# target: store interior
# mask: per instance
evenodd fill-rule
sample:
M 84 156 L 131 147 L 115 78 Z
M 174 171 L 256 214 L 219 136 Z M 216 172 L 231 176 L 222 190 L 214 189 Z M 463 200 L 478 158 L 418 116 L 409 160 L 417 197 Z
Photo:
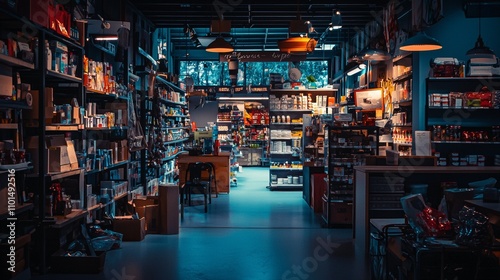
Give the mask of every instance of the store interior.
M 443 0 L 299 1 L 289 4 L 260 1 L 113 1 L 94 0 L 40 1 L 0 0 L 0 254 L 1 279 L 326 279 L 336 277 L 343 279 L 497 279 L 500 272 L 500 60 L 496 55 L 500 48 L 500 2 L 491 0 Z

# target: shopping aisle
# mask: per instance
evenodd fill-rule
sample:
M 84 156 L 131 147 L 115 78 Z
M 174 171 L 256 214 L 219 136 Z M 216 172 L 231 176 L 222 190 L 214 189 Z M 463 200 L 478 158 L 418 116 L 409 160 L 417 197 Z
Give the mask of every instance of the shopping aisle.
M 207 279 L 228 280 L 329 279 L 369 279 L 363 259 L 355 257 L 351 239 L 352 233 L 350 229 L 329 229 L 321 228 L 317 219 L 302 198 L 302 192 L 288 192 L 270 191 L 266 188 L 268 181 L 268 168 L 244 167 L 242 173 L 238 173 L 238 186 L 231 188 L 229 196 L 225 194 L 213 199 L 208 213 L 203 213 L 203 206 L 187 207 L 179 235 L 149 235 L 141 242 L 125 242 L 121 249 L 108 252 L 104 272 L 99 275 L 80 276 L 52 275 L 35 279 L 96 279 L 117 280 L 166 279 L 170 280 L 184 279 L 188 280 Z

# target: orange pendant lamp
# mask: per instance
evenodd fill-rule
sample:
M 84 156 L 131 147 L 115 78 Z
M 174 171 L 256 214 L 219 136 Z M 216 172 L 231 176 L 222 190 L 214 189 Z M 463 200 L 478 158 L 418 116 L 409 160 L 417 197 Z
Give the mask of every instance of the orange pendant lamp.
M 289 38 L 282 40 L 278 41 L 278 46 L 281 52 L 290 53 L 308 53 L 314 51 L 314 50 L 316 46 L 317 42 L 314 38 L 302 37 L 291 37 L 293 38 Z

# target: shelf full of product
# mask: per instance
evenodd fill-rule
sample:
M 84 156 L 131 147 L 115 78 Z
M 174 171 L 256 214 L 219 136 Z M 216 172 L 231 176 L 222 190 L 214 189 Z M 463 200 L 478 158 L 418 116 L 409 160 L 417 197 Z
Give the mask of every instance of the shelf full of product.
M 500 87 L 496 86 L 500 83 L 500 78 L 494 77 L 475 77 L 458 78 L 427 78 L 426 128 L 431 133 L 431 142 L 434 148 L 434 154 L 437 158 L 437 164 L 441 166 L 500 166 L 500 120 L 498 116 L 500 112 Z
M 325 153 L 327 180 L 328 182 L 326 191 L 322 198 L 323 202 L 323 212 L 322 217 L 326 226 L 348 226 L 352 225 L 352 218 L 354 183 L 354 166 L 365 165 L 365 156 L 370 155 L 378 155 L 378 151 L 379 131 L 377 127 L 364 126 L 338 127 L 326 125 L 325 128 Z

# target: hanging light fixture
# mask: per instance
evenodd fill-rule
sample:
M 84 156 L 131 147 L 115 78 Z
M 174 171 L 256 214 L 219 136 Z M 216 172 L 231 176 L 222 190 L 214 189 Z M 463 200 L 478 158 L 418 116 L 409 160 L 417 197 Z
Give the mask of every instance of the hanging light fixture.
M 314 51 L 315 48 L 317 44 L 317 42 L 314 38 L 304 37 L 293 37 L 278 41 L 278 46 L 281 52 L 290 53 L 308 53 Z
M 361 63 L 353 62 L 355 63 L 350 63 L 347 68 L 348 70 L 346 74 L 349 76 L 355 75 L 356 74 L 360 72 L 365 69 L 366 69 L 366 64 L 362 63 Z
M 340 11 L 336 10 L 333 10 L 333 13 L 331 21 L 328 28 L 331 31 L 342 28 L 342 19 Z
M 232 45 L 224 39 L 221 35 L 223 29 L 227 28 L 226 24 L 229 22 L 220 20 L 218 22 L 218 26 L 213 25 L 215 24 L 214 20 L 211 27 L 213 31 L 217 26 L 219 28 L 215 29 L 218 31 L 218 37 L 207 46 L 206 50 L 207 52 L 222 53 L 226 53 L 234 51 L 234 49 Z M 230 23 L 229 25 L 228 24 L 230 30 Z
M 419 32 L 414 36 L 408 39 L 400 46 L 400 50 L 407 51 L 430 51 L 437 50 L 442 48 L 442 46 L 436 39 L 429 36 L 423 32 Z
M 211 43 L 207 46 L 206 50 L 207 52 L 222 53 L 226 53 L 234 51 L 234 47 L 223 38 L 219 36 Z
M 495 58 L 495 54 L 489 47 L 485 46 L 484 42 L 481 35 L 481 17 L 479 17 L 478 32 L 479 33 L 474 47 L 471 49 L 467 51 L 466 55 L 471 58 Z

